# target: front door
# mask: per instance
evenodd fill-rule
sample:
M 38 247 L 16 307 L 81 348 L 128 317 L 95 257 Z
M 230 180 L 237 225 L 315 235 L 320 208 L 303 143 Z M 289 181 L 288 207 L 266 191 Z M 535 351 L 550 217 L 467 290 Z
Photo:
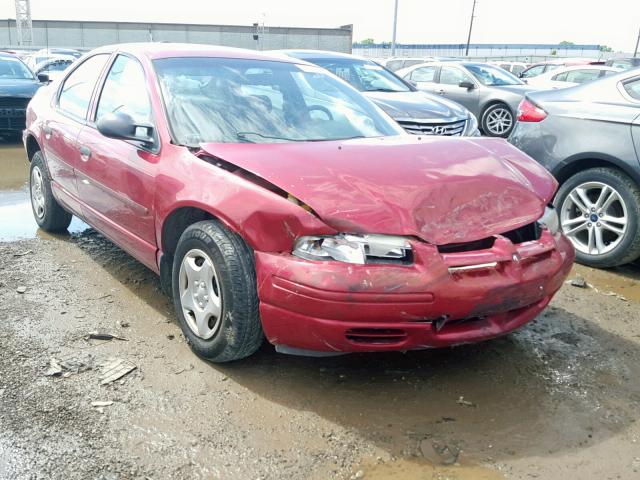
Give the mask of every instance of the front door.
M 158 152 L 143 148 L 138 142 L 107 138 L 97 130 L 96 124 L 103 115 L 118 112 L 127 113 L 139 124 L 153 124 L 153 118 L 144 69 L 135 58 L 119 54 L 112 63 L 97 101 L 94 117 L 80 133 L 78 143 L 81 156 L 77 169 L 78 190 L 83 201 L 84 214 L 87 220 L 151 268 L 156 268 L 156 242 L 154 224 L 154 203 L 156 166 L 159 159 Z
M 419 67 L 413 70 L 406 76 L 403 78 L 412 82 L 420 90 L 432 93 L 434 92 L 437 86 L 436 82 L 437 71 L 439 67 L 434 65 L 430 66 L 425 66 Z
M 460 68 L 455 66 L 443 66 L 441 69 L 438 87 L 443 96 L 462 105 L 477 115 L 479 107 L 479 89 L 476 81 L 469 75 Z M 474 85 L 474 88 L 461 87 L 460 82 L 469 82 Z

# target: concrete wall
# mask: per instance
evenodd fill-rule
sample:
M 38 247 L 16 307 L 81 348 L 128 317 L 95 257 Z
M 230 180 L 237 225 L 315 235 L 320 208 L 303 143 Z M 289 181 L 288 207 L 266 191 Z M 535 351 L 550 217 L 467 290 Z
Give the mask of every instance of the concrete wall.
M 307 28 L 267 27 L 260 33 L 258 42 L 252 38 L 256 29 L 252 26 L 207 25 L 191 24 L 171 24 L 120 22 L 63 21 L 33 20 L 33 47 L 64 47 L 88 49 L 108 44 L 129 42 L 160 41 L 202 43 L 264 50 L 290 48 L 303 48 L 329 50 L 350 53 L 352 44 L 352 26 L 337 28 Z M 18 47 L 15 20 L 0 21 L 0 47 Z

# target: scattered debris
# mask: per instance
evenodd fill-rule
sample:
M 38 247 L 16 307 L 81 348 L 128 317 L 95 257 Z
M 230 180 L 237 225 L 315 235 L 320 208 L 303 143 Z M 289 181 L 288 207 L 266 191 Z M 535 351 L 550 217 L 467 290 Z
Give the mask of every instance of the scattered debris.
M 128 341 L 128 339 L 113 334 L 105 333 L 94 332 L 90 332 L 86 338 L 87 339 L 102 340 L 109 341 L 115 339 L 124 341 Z
M 130 323 L 126 321 L 120 320 L 119 319 L 118 324 L 121 328 L 128 328 L 130 325 Z
M 225 376 L 221 378 L 221 381 L 226 381 L 229 379 L 227 378 L 229 377 Z
M 172 340 L 176 337 L 175 336 L 174 334 L 169 334 L 165 337 L 167 337 L 167 339 Z
M 103 372 L 100 378 L 100 384 L 105 385 L 113 382 L 121 378 L 137 368 L 137 366 L 128 360 L 122 359 L 109 359 L 102 367 Z
M 179 370 L 174 372 L 175 375 L 180 374 L 186 371 L 190 371 L 194 369 L 194 365 L 190 363 L 189 368 L 183 368 Z
M 20 294 L 24 294 L 26 292 L 27 288 L 26 286 L 19 286 L 16 288 L 16 292 Z
M 467 407 L 477 407 L 475 406 L 477 405 L 472 402 L 466 400 L 465 401 L 463 396 L 460 396 L 456 403 Z
M 20 257 L 28 255 L 34 252 L 31 250 L 27 250 L 27 251 L 20 253 L 14 253 L 13 257 Z
M 446 445 L 441 445 L 435 442 L 428 440 L 424 440 L 420 442 L 420 451 L 425 459 L 435 465 L 452 465 L 457 464 L 460 453 L 460 449 L 454 446 Z
M 363 470 L 359 470 L 349 478 L 352 480 L 358 480 L 364 478 L 365 475 Z
M 571 280 L 570 284 L 575 287 L 582 288 L 588 288 L 588 284 L 584 278 L 579 275 L 575 277 L 575 278 Z
M 113 405 L 114 402 L 112 401 L 95 401 L 91 402 L 91 404 L 92 407 L 104 407 Z
M 55 358 L 51 358 L 50 360 L 49 367 L 45 373 L 45 376 L 61 376 L 63 372 L 62 366 L 59 363 Z

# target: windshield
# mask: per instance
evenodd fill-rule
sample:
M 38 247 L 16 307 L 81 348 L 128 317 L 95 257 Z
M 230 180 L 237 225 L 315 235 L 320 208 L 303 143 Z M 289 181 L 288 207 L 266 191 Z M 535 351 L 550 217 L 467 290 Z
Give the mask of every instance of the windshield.
M 374 91 L 391 92 L 407 92 L 412 90 L 394 75 L 380 66 L 372 62 L 350 59 L 321 59 L 305 59 L 310 62 L 318 65 L 330 71 L 344 80 L 360 91 L 370 92 Z
M 35 78 L 32 73 L 19 59 L 8 57 L 4 57 L 0 59 L 0 79 L 26 79 L 31 80 Z
M 36 67 L 37 72 L 54 71 L 63 71 L 73 62 L 69 61 L 57 61 Z
M 206 57 L 161 58 L 154 61 L 174 139 L 182 145 L 193 146 L 206 142 L 225 143 L 277 143 L 281 142 L 334 140 L 358 137 L 372 137 L 402 134 L 402 130 L 357 92 L 318 67 L 271 61 Z
M 474 77 L 480 81 L 483 85 L 490 86 L 523 85 L 524 83 L 514 75 L 498 67 L 489 65 L 473 64 L 465 64 L 466 69 L 473 74 Z

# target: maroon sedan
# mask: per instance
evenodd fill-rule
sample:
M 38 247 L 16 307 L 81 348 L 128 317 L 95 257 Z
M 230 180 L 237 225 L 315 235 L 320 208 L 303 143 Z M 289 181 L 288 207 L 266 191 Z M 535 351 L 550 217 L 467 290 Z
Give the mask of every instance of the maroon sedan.
M 92 51 L 70 69 L 60 81 L 40 90 L 28 108 L 24 141 L 31 166 L 30 180 L 33 214 L 43 230 L 64 230 L 76 214 L 158 274 L 164 289 L 172 295 L 182 330 L 196 353 L 218 363 L 251 355 L 266 337 L 281 352 L 322 355 L 358 351 L 407 350 L 462 344 L 497 337 L 523 325 L 540 313 L 563 283 L 574 257 L 572 246 L 559 231 L 556 212 L 549 206 L 557 184 L 542 167 L 501 139 L 423 138 L 407 135 L 380 110 L 343 81 L 320 68 L 303 62 L 234 49 L 161 43 L 111 46 Z

